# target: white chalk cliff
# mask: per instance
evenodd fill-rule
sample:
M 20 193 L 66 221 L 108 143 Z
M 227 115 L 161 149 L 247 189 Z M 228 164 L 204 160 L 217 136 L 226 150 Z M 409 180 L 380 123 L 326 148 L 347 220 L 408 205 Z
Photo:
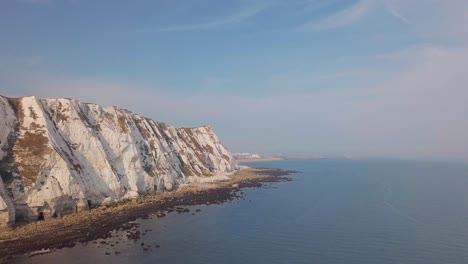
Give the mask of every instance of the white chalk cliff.
M 210 127 L 186 128 L 175 128 L 115 107 L 104 107 L 94 104 L 89 104 L 70 99 L 46 99 L 35 97 L 9 98 L 0 96 L 0 226 L 11 224 L 19 220 L 34 220 L 41 214 L 51 216 L 75 212 L 110 201 L 162 191 L 171 191 L 181 184 L 224 178 L 226 174 L 234 172 L 237 168 L 231 154 L 219 141 L 216 135 Z

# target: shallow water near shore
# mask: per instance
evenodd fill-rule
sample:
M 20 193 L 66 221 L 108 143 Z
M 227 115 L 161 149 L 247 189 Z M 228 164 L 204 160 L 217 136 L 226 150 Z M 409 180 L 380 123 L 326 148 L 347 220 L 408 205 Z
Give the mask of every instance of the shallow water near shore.
M 248 166 L 271 167 L 302 171 L 291 176 L 294 180 L 290 182 L 268 184 L 269 188 L 244 188 L 245 198 L 221 205 L 199 206 L 189 206 L 190 213 L 172 213 L 162 218 L 153 217 L 138 220 L 141 238 L 135 241 L 127 238 L 124 231 L 115 233 L 114 238 L 81 244 L 43 255 L 17 259 L 13 263 L 252 263 L 457 263 L 468 263 L 468 168 L 467 164 L 374 160 L 302 160 L 249 163 Z

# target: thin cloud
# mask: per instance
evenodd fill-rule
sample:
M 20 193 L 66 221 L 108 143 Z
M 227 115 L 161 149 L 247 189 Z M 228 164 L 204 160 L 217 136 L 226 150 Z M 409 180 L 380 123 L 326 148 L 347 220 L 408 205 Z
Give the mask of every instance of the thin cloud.
M 410 24 L 410 21 L 404 16 L 400 12 L 391 2 L 390 0 L 358 0 L 351 6 L 345 9 L 340 10 L 328 16 L 321 20 L 317 21 L 318 20 L 309 21 L 302 25 L 297 29 L 300 31 L 306 31 L 313 30 L 317 31 L 348 26 L 353 24 L 364 18 L 367 15 L 373 10 L 384 7 L 385 11 L 397 19 L 404 24 Z
M 51 2 L 51 0 L 19 0 L 17 1 L 27 3 L 38 4 L 50 4 Z
M 420 62 L 428 59 L 432 59 L 443 56 L 447 56 L 447 49 L 445 48 L 427 44 L 419 44 L 417 45 L 413 45 L 400 49 L 383 53 L 376 54 L 375 59 L 387 61 L 397 61 L 401 62 L 408 61 L 420 63 Z
M 468 107 L 465 101 L 468 95 L 464 85 L 468 80 L 464 70 L 468 56 L 468 48 L 442 49 L 431 48 L 424 59 L 409 68 L 402 69 L 394 78 L 379 80 L 358 89 L 349 89 L 346 83 L 339 89 L 335 89 L 284 95 L 273 93 L 261 98 L 238 95 L 224 95 L 210 91 L 184 95 L 162 89 L 143 87 L 136 85 L 110 81 L 79 79 L 54 74 L 33 76 L 24 74 L 13 76 L 0 72 L 0 84 L 5 83 L 6 77 L 14 79 L 16 85 L 2 85 L 2 87 L 30 87 L 5 89 L 1 93 L 6 96 L 32 94 L 48 97 L 70 97 L 106 105 L 116 105 L 157 120 L 181 126 L 213 125 L 225 144 L 238 150 L 261 151 L 268 153 L 285 152 L 309 154 L 311 150 L 335 154 L 350 153 L 357 156 L 375 156 L 407 158 L 442 159 L 467 159 L 468 140 L 466 115 Z M 289 81 L 297 77 L 310 78 L 306 76 L 285 76 L 283 80 L 272 80 L 271 84 L 284 89 Z M 345 77 L 330 75 L 323 76 L 324 80 Z M 258 139 L 253 143 L 244 139 L 253 137 Z M 304 137 L 315 140 L 304 141 Z M 309 84 L 307 78 L 303 84 Z M 284 137 L 288 140 L 277 140 Z
M 24 59 L 24 64 L 29 67 L 32 67 L 37 66 L 43 63 L 45 59 L 45 57 L 43 56 L 36 55 Z
M 59 2 L 70 3 L 74 4 L 78 2 L 80 0 L 16 0 L 16 2 L 28 4 L 37 5 L 41 5 L 45 6 L 54 5 Z
M 203 30 L 211 30 L 223 27 L 229 25 L 242 22 L 256 15 L 266 9 L 269 5 L 263 5 L 261 6 L 257 6 L 249 8 L 250 9 L 245 9 L 237 13 L 232 14 L 224 18 L 217 20 L 205 23 L 186 25 L 172 26 L 164 28 L 158 29 L 157 31 L 171 32 L 180 31 Z
M 348 8 L 338 11 L 319 21 L 310 21 L 306 23 L 299 27 L 299 31 L 316 30 L 321 30 L 340 27 L 349 25 L 355 22 L 364 16 L 373 6 L 376 2 L 369 0 L 358 0 L 355 4 Z
M 410 21 L 397 10 L 392 4 L 390 0 L 384 0 L 384 4 L 386 9 L 386 11 L 399 20 L 403 23 L 406 24 L 410 24 Z

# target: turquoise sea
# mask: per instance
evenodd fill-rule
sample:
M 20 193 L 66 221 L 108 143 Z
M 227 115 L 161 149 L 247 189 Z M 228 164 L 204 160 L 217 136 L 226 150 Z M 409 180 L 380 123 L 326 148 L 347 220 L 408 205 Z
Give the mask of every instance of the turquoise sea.
M 221 205 L 199 206 L 189 207 L 195 213 L 177 214 L 173 213 L 163 218 L 139 219 L 140 231 L 149 230 L 136 242 L 120 237 L 111 242 L 113 246 L 92 242 L 46 254 L 18 260 L 18 263 L 268 263 L 346 263 L 365 264 L 406 263 L 410 264 L 451 263 L 468 263 L 468 165 L 460 163 L 447 163 L 383 160 L 291 160 L 273 162 L 251 163 L 247 165 L 288 169 L 302 171 L 292 176 L 292 182 L 270 184 L 268 188 L 251 188 L 243 190 L 246 198 Z

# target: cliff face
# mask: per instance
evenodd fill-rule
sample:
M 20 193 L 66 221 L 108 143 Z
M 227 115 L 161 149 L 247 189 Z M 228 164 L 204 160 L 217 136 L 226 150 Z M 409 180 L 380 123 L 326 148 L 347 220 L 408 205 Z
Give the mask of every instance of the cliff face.
M 209 181 L 223 178 L 225 174 L 234 172 L 237 168 L 230 153 L 220 142 L 211 127 L 185 128 L 175 128 L 115 107 L 103 107 L 93 104 L 88 104 L 69 99 L 43 99 L 35 97 L 9 98 L 0 96 L 0 225 L 10 224 L 17 220 L 35 220 L 40 215 L 51 216 L 73 212 L 106 202 L 165 190 L 169 191 L 181 184 L 199 181 Z

